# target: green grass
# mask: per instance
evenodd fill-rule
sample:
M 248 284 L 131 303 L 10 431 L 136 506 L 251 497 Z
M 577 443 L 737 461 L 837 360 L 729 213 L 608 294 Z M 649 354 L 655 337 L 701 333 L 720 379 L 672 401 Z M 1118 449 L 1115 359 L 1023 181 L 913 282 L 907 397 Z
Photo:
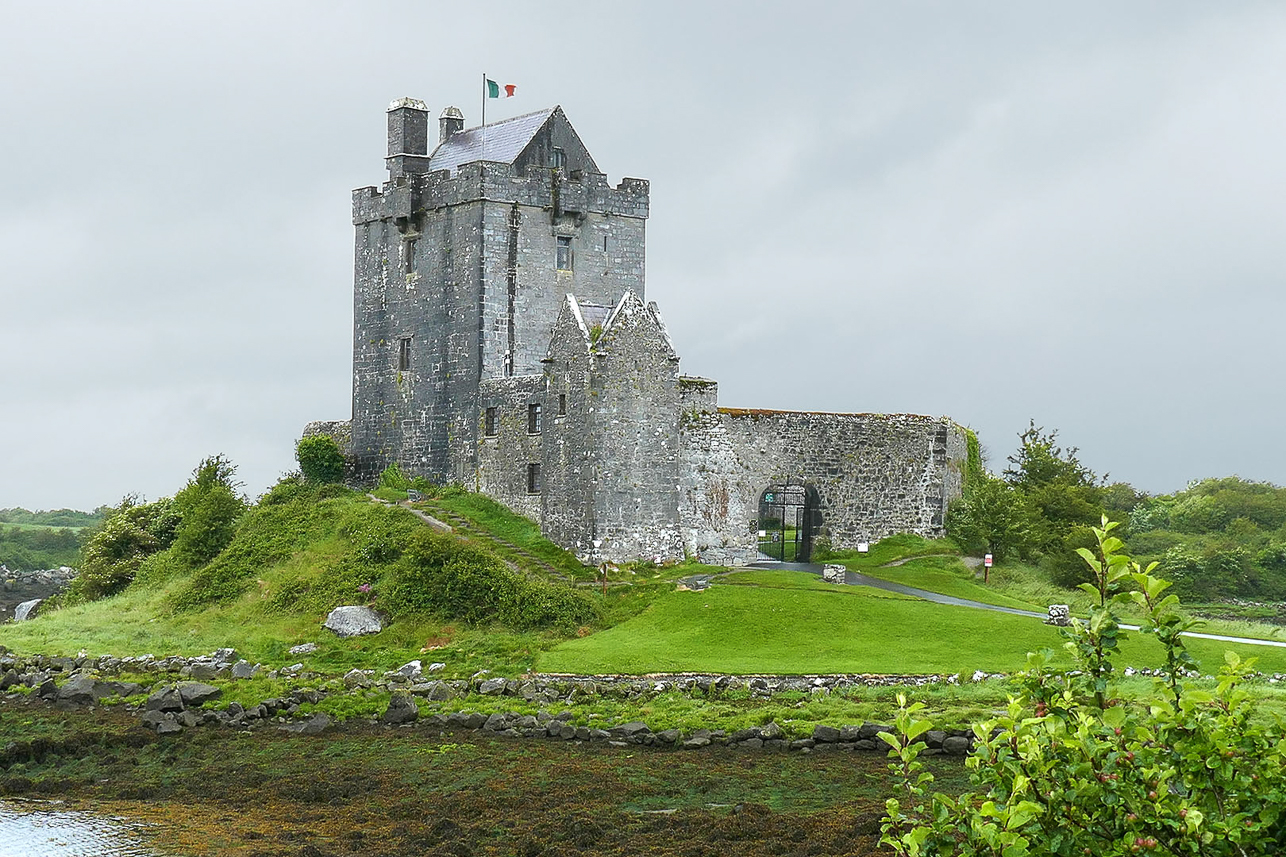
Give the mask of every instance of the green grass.
M 573 553 L 558 546 L 544 537 L 536 523 L 525 517 L 515 513 L 489 497 L 456 489 L 446 488 L 436 497 L 417 505 L 432 514 L 433 507 L 443 508 L 467 519 L 477 527 L 519 548 L 575 580 L 593 580 L 596 570 L 582 564 Z M 521 556 L 510 555 L 505 558 L 521 560 Z
M 798 589 L 864 597 L 885 598 L 914 601 L 921 600 L 914 596 L 891 592 L 870 587 L 839 585 L 825 582 L 817 575 L 806 572 L 778 570 L 751 569 L 727 574 L 718 578 L 717 583 L 729 585 L 752 586 L 775 589 Z
M 941 594 L 999 606 L 1044 612 L 1048 605 L 1030 602 L 995 591 L 976 579 L 972 570 L 953 557 L 929 557 L 912 560 L 902 565 L 861 569 L 862 573 L 885 580 Z
M 565 642 L 541 654 L 536 662 L 543 671 L 583 673 L 639 673 L 674 671 L 794 674 L 860 672 L 913 674 L 1016 670 L 1024 666 L 1026 653 L 1042 648 L 1060 649 L 1063 641 L 1055 629 L 1036 619 L 967 608 L 867 596 L 856 591 L 843 594 L 803 589 L 716 585 L 702 592 L 672 592 L 662 597 L 636 618 L 594 635 Z M 1261 670 L 1280 671 L 1286 667 L 1286 650 L 1191 640 L 1188 647 L 1198 659 L 1217 668 L 1224 648 L 1234 648 L 1244 656 L 1258 655 Z M 1124 662 L 1146 667 L 1158 663 L 1162 652 L 1154 641 L 1136 636 L 1124 648 Z

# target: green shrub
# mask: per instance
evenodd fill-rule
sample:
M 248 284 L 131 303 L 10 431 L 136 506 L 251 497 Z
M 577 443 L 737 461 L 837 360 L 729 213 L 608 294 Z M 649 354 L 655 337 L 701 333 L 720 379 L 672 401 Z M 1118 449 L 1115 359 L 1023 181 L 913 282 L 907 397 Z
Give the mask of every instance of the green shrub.
M 411 482 L 402 472 L 397 462 L 393 462 L 386 467 L 381 473 L 378 482 L 378 488 L 386 488 L 404 491 L 411 487 Z
M 404 509 L 392 508 L 375 504 L 363 504 L 349 510 L 338 532 L 350 542 L 355 558 L 364 563 L 375 565 L 393 562 L 401 556 L 411 541 L 412 537 L 423 525 Z
M 236 467 L 221 454 L 203 460 L 194 471 L 187 485 L 174 496 L 173 504 L 179 518 L 175 531 L 172 549 L 177 559 L 192 568 L 199 568 L 214 559 L 233 539 L 237 521 L 246 510 L 246 501 L 236 493 L 241 484 L 234 482 Z
M 137 505 L 135 497 L 126 497 L 116 509 L 112 511 L 102 527 L 90 537 L 81 552 L 80 573 L 65 590 L 60 600 L 66 604 L 95 600 L 121 591 L 132 582 L 144 559 L 160 550 L 162 544 L 151 531 L 158 510 L 156 504 Z
M 457 540 L 424 531 L 417 533 L 403 559 L 393 568 L 391 584 L 380 591 L 379 604 L 395 616 L 430 612 L 446 618 L 477 624 L 499 623 L 521 631 L 547 627 L 572 628 L 593 621 L 597 615 L 596 604 L 589 598 L 568 587 L 529 579 L 510 569 L 490 553 L 461 543 Z
M 346 460 L 338 444 L 330 435 L 320 434 L 301 438 L 296 445 L 296 458 L 299 463 L 303 476 L 308 482 L 320 484 L 341 482 L 343 480 Z
M 917 759 L 927 745 L 919 740 L 933 725 L 918 716 L 923 704 L 904 705 L 896 720 L 897 732 L 880 735 L 892 748 L 890 769 L 899 775 L 896 797 L 887 801 L 882 841 L 901 857 L 1077 855 L 1112 857 L 1141 854 L 1265 857 L 1286 852 L 1286 749 L 1277 726 L 1261 726 L 1251 716 L 1253 704 L 1240 685 L 1254 667 L 1230 651 L 1214 692 L 1188 687 L 1187 674 L 1196 664 L 1184 648 L 1182 634 L 1195 624 L 1182 614 L 1168 584 L 1125 556 L 1106 518 L 1096 531 L 1096 550 L 1082 553 L 1094 582 L 1086 585 L 1097 601 L 1088 622 L 1077 621 L 1063 634 L 1076 661 L 1071 669 L 1051 668 L 1049 651 L 1031 654 L 1005 715 L 973 725 L 976 747 L 967 761 L 974 790 L 957 797 L 927 792 L 933 778 Z M 1140 702 L 1123 698 L 1115 682 L 1112 661 L 1124 636 L 1117 612 L 1128 602 L 1146 613 L 1143 632 L 1155 637 L 1165 649 L 1165 661 L 1150 696 Z M 1127 582 L 1134 591 L 1118 591 Z

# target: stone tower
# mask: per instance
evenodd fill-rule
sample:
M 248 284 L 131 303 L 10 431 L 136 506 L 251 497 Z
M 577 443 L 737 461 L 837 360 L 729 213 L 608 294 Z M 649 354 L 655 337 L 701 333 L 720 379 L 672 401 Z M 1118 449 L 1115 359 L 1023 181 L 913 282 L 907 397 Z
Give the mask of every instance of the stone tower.
M 627 291 L 644 296 L 645 227 L 650 199 L 647 181 L 628 178 L 611 187 L 559 106 L 469 129 L 457 107 L 447 107 L 440 116 L 437 142 L 430 152 L 429 111 L 422 101 L 403 97 L 388 108 L 388 182 L 353 192 L 355 238 L 352 450 L 358 479 L 370 479 L 394 461 L 408 474 L 471 485 L 476 480 L 481 386 L 485 383 L 539 377 L 556 321 L 569 293 L 589 304 L 615 306 Z

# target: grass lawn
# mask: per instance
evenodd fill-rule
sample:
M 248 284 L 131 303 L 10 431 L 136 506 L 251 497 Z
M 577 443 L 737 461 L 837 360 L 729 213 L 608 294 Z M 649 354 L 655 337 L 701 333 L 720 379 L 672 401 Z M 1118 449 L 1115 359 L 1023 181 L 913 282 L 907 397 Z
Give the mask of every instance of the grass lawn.
M 674 671 L 793 674 L 858 672 L 918 674 L 1016 670 L 1024 666 L 1026 653 L 1044 647 L 1059 649 L 1063 641 L 1055 629 L 1032 618 L 867 595 L 858 589 L 838 593 L 799 588 L 716 585 L 702 592 L 668 592 L 635 618 L 596 634 L 565 642 L 537 656 L 538 669 L 551 672 L 635 674 Z M 1261 670 L 1286 671 L 1286 650 L 1191 640 L 1189 650 L 1213 672 L 1222 662 L 1223 648 L 1235 648 L 1244 656 L 1258 656 Z M 1125 645 L 1122 665 L 1150 666 L 1158 663 L 1161 651 L 1154 641 L 1134 635 Z
M 860 568 L 861 572 L 869 576 L 937 593 L 999 606 L 1044 612 L 1049 605 L 1025 600 L 995 591 L 975 578 L 973 572 L 956 558 L 948 557 L 928 557 L 911 560 L 900 566 L 869 568 Z

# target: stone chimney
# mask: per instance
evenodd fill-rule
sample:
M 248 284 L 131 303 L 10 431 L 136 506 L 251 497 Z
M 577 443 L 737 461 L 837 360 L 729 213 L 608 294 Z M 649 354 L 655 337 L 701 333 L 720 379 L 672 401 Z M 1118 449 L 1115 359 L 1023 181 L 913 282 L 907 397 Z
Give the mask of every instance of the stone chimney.
M 428 108 L 424 102 L 408 97 L 396 100 L 391 103 L 387 111 L 388 133 L 388 154 L 390 158 L 400 155 L 426 155 L 428 140 Z
M 450 106 L 444 109 L 440 117 L 440 135 L 439 142 L 445 142 L 450 136 L 463 130 L 464 126 L 463 113 L 456 107 Z

